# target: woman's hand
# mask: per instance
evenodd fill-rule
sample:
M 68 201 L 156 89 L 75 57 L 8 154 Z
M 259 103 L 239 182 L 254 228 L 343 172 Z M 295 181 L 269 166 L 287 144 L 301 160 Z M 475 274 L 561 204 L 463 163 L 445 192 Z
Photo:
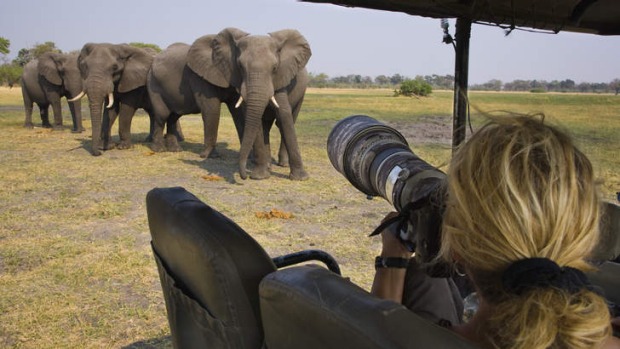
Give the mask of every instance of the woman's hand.
M 401 241 L 392 231 L 386 229 L 381 232 L 382 242 L 382 248 L 381 257 L 387 257 L 411 258 L 412 254 Z M 383 222 L 398 215 L 398 212 L 391 212 L 386 215 L 382 221 Z
M 406 268 L 377 268 L 371 290 L 371 293 L 379 298 L 386 299 L 401 303 L 403 293 L 404 283 L 406 272 Z M 411 258 L 412 254 L 394 233 L 388 229 L 384 229 L 381 233 L 382 241 L 382 246 L 381 257 L 387 258 L 390 257 L 403 258 L 407 259 Z M 392 212 L 384 217 L 383 222 L 399 214 L 396 212 Z

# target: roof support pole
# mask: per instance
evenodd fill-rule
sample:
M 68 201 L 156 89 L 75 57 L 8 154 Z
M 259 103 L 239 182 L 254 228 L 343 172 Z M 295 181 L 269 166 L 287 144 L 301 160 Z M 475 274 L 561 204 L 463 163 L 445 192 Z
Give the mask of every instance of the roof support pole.
M 456 22 L 455 43 L 456 41 L 455 70 L 453 117 L 452 151 L 454 152 L 459 145 L 466 139 L 466 126 L 468 110 L 468 78 L 469 56 L 469 49 L 471 29 L 471 20 L 464 18 L 457 18 Z

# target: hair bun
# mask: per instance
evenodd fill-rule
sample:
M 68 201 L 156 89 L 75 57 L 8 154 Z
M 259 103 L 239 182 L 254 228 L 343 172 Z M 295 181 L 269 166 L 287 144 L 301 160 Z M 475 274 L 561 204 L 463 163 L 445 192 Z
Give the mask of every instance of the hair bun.
M 590 284 L 585 274 L 580 270 L 570 267 L 561 267 L 555 262 L 547 258 L 528 258 L 513 262 L 504 272 L 502 276 L 502 285 L 507 292 L 518 295 L 522 295 L 526 291 L 535 288 L 541 288 L 552 287 L 561 289 L 567 291 L 572 294 L 577 292 L 584 288 L 589 288 Z

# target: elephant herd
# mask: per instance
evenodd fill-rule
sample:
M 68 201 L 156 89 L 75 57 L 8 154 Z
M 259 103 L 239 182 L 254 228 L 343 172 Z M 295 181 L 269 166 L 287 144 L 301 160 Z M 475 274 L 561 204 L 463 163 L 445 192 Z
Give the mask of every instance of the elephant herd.
M 154 151 L 181 151 L 179 141 L 184 140 L 178 119 L 183 115 L 200 113 L 203 119 L 205 148 L 199 156 L 207 158 L 217 156 L 215 148 L 222 102 L 226 105 L 232 116 L 240 140 L 239 172 L 242 179 L 248 178 L 247 161 L 251 152 L 254 156 L 254 166 L 250 172 L 250 179 L 262 179 L 270 177 L 271 152 L 268 135 L 274 123 L 279 127 L 282 141 L 278 153 L 278 165 L 290 167 L 289 179 L 304 180 L 309 177 L 303 166 L 294 125 L 302 104 L 309 78 L 305 67 L 311 55 L 311 50 L 307 41 L 297 30 L 287 29 L 264 35 L 251 35 L 237 28 L 226 28 L 217 34 L 201 36 L 193 44 L 175 43 L 161 52 L 123 44 L 91 43 L 85 44 L 79 53 L 69 54 L 47 53 L 25 65 L 22 80 L 22 88 L 26 114 L 25 127 L 32 127 L 32 104 L 38 103 L 44 127 L 62 128 L 60 100 L 63 96 L 68 99 L 73 121 L 73 132 L 84 131 L 81 122 L 81 97 L 88 96 L 92 125 L 92 155 L 101 155 L 103 150 L 110 149 L 110 129 L 118 116 L 119 122 L 119 150 L 131 147 L 131 121 L 137 108 L 142 108 L 149 114 L 151 125 L 149 136 Z M 49 105 L 53 105 L 54 123 L 50 124 L 47 112 Z

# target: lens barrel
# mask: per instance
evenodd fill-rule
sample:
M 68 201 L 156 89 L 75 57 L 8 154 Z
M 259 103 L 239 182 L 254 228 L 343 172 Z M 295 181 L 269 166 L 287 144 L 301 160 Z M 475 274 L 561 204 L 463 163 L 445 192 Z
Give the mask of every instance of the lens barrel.
M 438 182 L 444 179 L 445 174 L 421 159 L 412 152 L 404 136 L 396 130 L 366 115 L 353 115 L 340 120 L 334 127 L 328 136 L 327 145 L 328 156 L 335 169 L 342 174 L 359 190 L 368 195 L 375 196 L 381 196 L 399 210 L 408 203 L 426 196 L 438 186 Z
M 429 164 L 412 152 L 403 136 L 396 130 L 368 116 L 362 115 L 353 115 L 339 121 L 328 135 L 327 146 L 328 156 L 335 169 L 360 191 L 370 196 L 381 196 L 393 205 L 407 220 L 407 226 L 399 228 L 398 237 L 416 252 L 416 259 L 423 263 L 433 261 L 438 253 L 440 246 L 442 220 L 445 196 L 445 174 Z M 445 277 L 451 274 L 450 265 L 445 263 L 432 263 L 425 267 L 427 274 L 436 277 Z

